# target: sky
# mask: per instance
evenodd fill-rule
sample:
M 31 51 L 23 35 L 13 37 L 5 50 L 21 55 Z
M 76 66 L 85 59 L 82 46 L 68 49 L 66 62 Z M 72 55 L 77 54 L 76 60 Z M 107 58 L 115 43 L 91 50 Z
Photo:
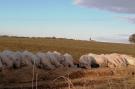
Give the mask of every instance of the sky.
M 0 34 L 2 35 L 6 35 L 27 36 L 33 36 L 48 37 L 57 36 L 55 37 L 69 38 L 85 40 L 89 40 L 90 36 L 93 40 L 101 41 L 116 42 L 128 43 L 128 37 L 133 33 L 135 33 L 135 0 L 0 0 Z

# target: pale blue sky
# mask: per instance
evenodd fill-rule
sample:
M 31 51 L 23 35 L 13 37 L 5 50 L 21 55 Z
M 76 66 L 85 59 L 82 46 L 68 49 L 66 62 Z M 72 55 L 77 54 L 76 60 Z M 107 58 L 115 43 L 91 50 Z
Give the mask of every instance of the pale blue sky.
M 88 8 L 75 4 L 74 5 L 74 0 L 0 0 L 0 34 L 5 34 L 21 36 L 48 36 L 53 37 L 51 36 L 79 39 L 83 39 L 87 40 L 91 37 L 96 40 L 105 41 L 111 41 L 118 42 L 119 40 L 122 42 L 127 40 L 128 35 L 135 32 L 135 25 L 120 17 L 127 16 L 128 16 L 128 14 L 124 14 L 100 10 L 93 8 Z

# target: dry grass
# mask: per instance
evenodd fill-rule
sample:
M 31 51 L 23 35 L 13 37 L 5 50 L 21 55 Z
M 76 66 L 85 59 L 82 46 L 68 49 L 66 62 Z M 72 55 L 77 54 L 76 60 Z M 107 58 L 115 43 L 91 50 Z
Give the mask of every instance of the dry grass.
M 76 68 L 61 68 L 54 70 L 50 71 L 39 69 L 35 69 L 35 78 L 33 82 L 33 89 L 135 89 L 135 77 L 134 72 L 135 74 L 135 68 L 131 66 L 131 67 L 129 66 L 128 68 L 116 69 L 115 71 L 112 69 L 107 68 L 103 68 L 88 70 Z M 21 86 L 24 89 L 32 89 L 31 85 L 31 81 L 33 73 L 30 70 L 34 69 L 31 67 L 29 68 L 25 68 L 14 70 L 5 70 L 1 72 L 0 71 L 0 75 L 3 75 L 3 79 L 1 80 L 0 78 L 0 89 L 4 89 L 2 88 L 9 89 L 20 89 Z M 38 72 L 38 76 L 37 74 Z
M 54 70 L 49 70 L 51 71 L 46 70 L 38 69 L 34 66 L 32 67 L 25 67 L 21 69 L 13 70 L 5 70 L 1 72 L 0 73 L 0 89 L 4 89 L 2 88 L 9 89 L 53 89 L 135 89 L 135 68 L 133 67 L 132 67 L 117 69 L 102 68 L 89 70 L 85 70 L 77 68 L 61 68 Z M 106 43 L 90 41 L 69 40 L 67 39 L 55 39 L 35 38 L 26 38 L 4 37 L 0 37 L 0 51 L 6 50 L 7 49 L 16 51 L 17 50 L 23 51 L 24 50 L 28 50 L 34 52 L 43 51 L 41 52 L 53 51 L 55 50 L 60 52 L 63 53 L 67 52 L 73 55 L 74 58 L 77 59 L 82 55 L 90 52 L 99 54 L 104 53 L 114 53 L 114 52 L 118 53 L 127 54 L 135 56 L 135 45 L 123 44 Z M 66 81 L 62 80 L 65 79 Z
M 88 41 L 73 40 L 63 39 L 55 39 L 39 38 L 26 38 L 4 37 L 0 37 L 0 51 L 2 51 L 6 49 L 15 50 L 21 50 L 19 51 L 28 50 L 34 52 L 43 51 L 41 52 L 53 51 L 55 50 L 60 52 L 63 53 L 67 52 L 73 55 L 74 58 L 77 59 L 82 55 L 90 52 L 99 54 L 106 53 L 118 53 L 129 54 L 135 56 L 135 45 L 131 44 L 123 44 L 107 43 L 100 42 Z

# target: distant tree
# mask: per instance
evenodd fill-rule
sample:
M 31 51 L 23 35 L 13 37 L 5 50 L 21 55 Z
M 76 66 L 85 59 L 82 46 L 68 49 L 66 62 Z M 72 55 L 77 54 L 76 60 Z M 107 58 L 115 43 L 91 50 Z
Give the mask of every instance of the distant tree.
M 135 34 L 132 34 L 129 38 L 129 40 L 131 43 L 135 43 Z

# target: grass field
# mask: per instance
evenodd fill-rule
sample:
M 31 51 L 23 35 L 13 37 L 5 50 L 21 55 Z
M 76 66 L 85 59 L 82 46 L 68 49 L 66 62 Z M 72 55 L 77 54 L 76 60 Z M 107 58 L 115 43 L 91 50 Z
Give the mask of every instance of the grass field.
M 72 54 L 75 59 L 77 59 L 82 55 L 88 53 L 94 53 L 98 54 L 107 53 L 117 53 L 128 54 L 134 56 L 135 56 L 135 45 L 131 44 L 126 44 L 112 43 L 108 43 L 92 41 L 86 41 L 76 40 L 60 39 L 41 38 L 24 38 L 8 37 L 0 37 L 0 51 L 8 49 L 9 50 L 14 50 L 14 51 L 18 50 L 22 51 L 24 50 L 28 50 L 34 52 L 43 51 L 41 52 L 54 51 L 58 51 L 62 53 L 68 52 L 68 53 Z
M 38 89 L 135 89 L 135 67 L 131 67 L 119 69 L 100 68 L 89 70 L 88 70 L 77 68 L 73 69 L 67 68 L 63 68 L 49 71 L 45 70 L 37 69 L 35 70 L 35 74 L 38 73 Z M 77 60 L 82 55 L 88 53 L 95 53 L 99 54 L 106 53 L 117 53 L 128 54 L 134 56 L 135 56 L 135 45 L 133 44 L 125 44 L 107 43 L 92 41 L 86 41 L 67 39 L 60 39 L 40 38 L 26 38 L 6 37 L 0 37 L 0 51 L 7 50 L 5 49 L 16 51 L 21 51 L 28 50 L 32 52 L 36 52 L 40 51 L 44 52 L 51 51 L 58 51 L 62 53 L 68 52 L 69 53 Z M 32 89 L 31 85 L 32 73 L 32 68 L 21 68 L 23 69 L 11 70 L 3 70 L 0 74 L 0 89 Z M 56 82 L 51 82 L 61 76 L 63 76 L 68 78 L 69 80 L 66 79 L 66 83 L 63 78 L 56 80 Z M 35 89 L 37 89 L 35 85 L 34 84 Z M 68 86 L 71 85 L 71 87 Z

